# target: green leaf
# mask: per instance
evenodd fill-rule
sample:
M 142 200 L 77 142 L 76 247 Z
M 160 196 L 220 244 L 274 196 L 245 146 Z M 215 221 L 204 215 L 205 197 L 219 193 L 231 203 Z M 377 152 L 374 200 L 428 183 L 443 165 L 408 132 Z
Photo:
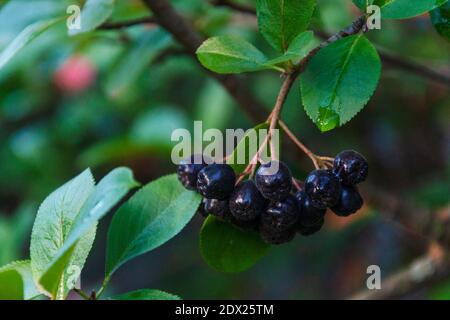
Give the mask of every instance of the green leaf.
M 265 255 L 270 247 L 262 241 L 258 233 L 250 230 L 243 230 L 236 227 L 227 222 L 222 221 L 210 215 L 205 221 L 200 232 L 200 245 L 201 253 L 204 259 L 210 266 L 219 271 L 227 273 L 232 273 L 243 272 L 251 267 Z
M 449 0 L 375 0 L 373 4 L 380 6 L 381 10 L 381 17 L 384 19 L 405 19 L 414 17 L 422 14 L 432 10 L 442 5 Z
M 381 62 L 374 46 L 362 35 L 355 35 L 341 39 L 319 51 L 311 60 L 301 78 L 301 87 L 303 104 L 308 115 L 316 124 L 321 131 L 327 131 L 344 124 L 354 117 L 365 105 L 375 91 L 381 73 Z
M 353 0 L 353 3 L 359 8 L 363 11 L 365 12 L 367 7 L 368 6 L 372 4 L 374 0 Z
M 114 8 L 115 0 L 87 0 L 82 8 L 80 17 L 81 21 L 81 29 L 69 29 L 69 34 L 74 35 L 91 31 L 93 30 L 102 24 L 110 17 L 113 12 Z
M 313 49 L 314 49 L 317 44 L 314 38 L 314 35 L 312 31 L 305 31 L 298 35 L 291 43 L 289 47 L 285 53 L 279 57 L 271 60 L 266 63 L 268 65 L 277 65 L 281 63 L 284 63 L 288 61 L 293 61 L 300 60 L 307 56 L 308 53 Z
M 105 83 L 105 88 L 109 96 L 116 98 L 121 97 L 131 90 L 135 90 L 135 86 L 139 77 L 145 72 L 149 65 L 158 55 L 162 51 L 172 44 L 172 37 L 167 32 L 160 28 L 149 30 L 143 28 L 139 35 L 128 47 L 127 51 L 114 68 L 109 72 L 108 77 Z
M 283 53 L 286 52 L 293 39 L 300 33 L 306 30 L 309 24 L 316 4 L 316 0 L 257 0 L 256 2 L 259 30 L 272 47 Z
M 234 36 L 220 36 L 207 39 L 198 49 L 196 53 L 199 60 L 204 67 L 217 73 L 226 74 L 258 71 L 271 68 L 270 66 L 266 66 L 267 59 L 264 54 L 251 44 L 242 38 Z
M 195 213 L 202 198 L 195 192 L 184 189 L 174 174 L 159 179 L 150 183 L 141 189 L 115 213 L 108 232 L 106 262 L 106 279 L 123 264 L 133 258 L 160 246 L 179 233 L 190 220 Z
M 88 169 L 56 190 L 46 198 L 39 208 L 34 224 L 31 237 L 30 251 L 31 257 L 31 265 L 35 282 L 39 284 L 43 275 L 52 267 L 54 258 L 63 246 L 66 239 L 76 218 L 80 212 L 84 204 L 94 189 L 94 180 L 89 169 Z M 95 227 L 88 231 L 70 253 L 68 265 L 81 271 L 90 250 L 95 237 Z M 51 292 L 43 287 L 39 288 L 45 293 L 54 299 L 64 299 L 71 288 L 66 280 L 71 275 L 66 268 L 57 284 L 57 288 L 52 288 Z
M 49 19 L 51 20 L 40 21 L 32 24 L 27 27 L 0 53 L 0 69 L 2 69 L 18 52 L 34 39 L 52 26 L 61 21 L 61 18 Z
M 29 259 L 26 261 L 17 261 L 0 268 L 0 300 L 26 300 L 34 298 L 40 294 L 34 283 Z
M 132 171 L 127 168 L 117 168 L 111 172 L 100 181 L 84 204 L 69 230 L 68 234 L 62 246 L 55 255 L 47 270 L 43 274 L 40 280 L 40 284 L 43 289 L 51 294 L 55 294 L 60 286 L 65 273 L 71 268 L 70 262 L 77 244 L 83 243 L 82 237 L 90 231 L 88 230 L 94 230 L 99 220 L 105 215 L 128 193 L 130 189 L 140 186 L 133 178 Z M 67 289 L 72 289 L 69 285 Z
M 450 40 L 450 2 L 447 2 L 447 3 L 435 9 L 430 12 L 430 16 L 432 23 L 439 34 L 448 40 Z
M 142 290 L 138 290 L 115 296 L 107 299 L 109 300 L 182 300 L 177 296 L 163 291 L 152 289 L 140 289 Z
M 228 164 L 233 168 L 236 173 L 240 173 L 244 171 L 244 170 L 253 158 L 258 150 L 259 145 L 263 142 L 260 138 L 259 130 L 266 130 L 266 134 L 268 133 L 269 125 L 267 122 L 264 122 L 251 129 L 247 130 L 244 136 L 239 142 L 227 161 Z

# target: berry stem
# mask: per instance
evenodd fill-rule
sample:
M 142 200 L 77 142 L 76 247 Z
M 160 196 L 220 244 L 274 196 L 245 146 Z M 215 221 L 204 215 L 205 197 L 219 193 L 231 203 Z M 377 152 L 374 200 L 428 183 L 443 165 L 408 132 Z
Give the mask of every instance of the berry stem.
M 302 188 L 297 180 L 298 179 L 292 178 L 292 182 L 297 191 L 303 190 L 302 189 Z
M 90 300 L 90 298 L 85 292 L 80 289 L 76 288 L 74 288 L 74 292 L 76 293 L 85 300 Z
M 269 132 L 270 146 L 271 157 L 273 160 L 277 160 L 277 156 L 274 143 L 272 137 L 274 129 L 275 130 L 280 117 L 280 114 L 289 92 L 291 88 L 297 77 L 297 72 L 293 72 L 288 74 L 281 88 L 274 107 L 272 112 L 269 116 L 268 121 L 270 120 Z
M 290 139 L 295 144 L 311 159 L 313 163 L 315 168 L 318 169 L 320 168 L 319 162 L 323 161 L 316 155 L 299 140 L 287 126 L 282 120 L 279 120 L 279 125 Z

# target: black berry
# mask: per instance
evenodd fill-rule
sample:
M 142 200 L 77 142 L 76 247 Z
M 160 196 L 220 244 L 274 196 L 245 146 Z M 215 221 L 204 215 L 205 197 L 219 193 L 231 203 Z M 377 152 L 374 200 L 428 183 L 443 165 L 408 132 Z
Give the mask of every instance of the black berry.
M 225 164 L 212 164 L 205 167 L 198 173 L 197 185 L 197 189 L 201 195 L 202 195 L 206 198 L 211 199 L 225 200 L 230 196 L 234 189 L 235 182 L 236 178 L 234 171 L 229 165 Z
M 189 157 L 180 161 L 177 172 L 178 178 L 184 187 L 190 190 L 196 190 L 197 184 L 197 178 L 198 174 L 206 165 L 203 159 L 202 155 L 193 155 Z
M 273 201 L 268 207 L 266 211 L 262 214 L 261 221 L 261 229 L 266 230 L 270 229 L 277 232 L 282 232 L 292 228 L 297 223 L 299 215 L 299 211 L 296 199 L 290 194 L 285 200 L 281 201 Z
M 229 217 L 229 211 L 228 200 L 207 199 L 205 201 L 205 211 L 209 214 L 213 215 L 221 219 L 225 219 Z
M 307 194 L 303 191 L 298 191 L 295 196 L 296 197 L 299 209 L 299 224 L 303 226 L 313 226 L 322 220 L 326 212 L 326 209 L 319 209 L 313 206 L 310 199 Z
M 206 199 L 202 199 L 202 201 L 196 213 L 201 216 L 205 218 L 208 216 L 208 212 L 206 211 L 205 206 Z
M 357 212 L 361 208 L 363 204 L 363 200 L 356 187 L 352 186 L 344 186 L 343 184 L 341 191 L 338 203 L 330 209 L 339 216 L 348 216 Z
M 334 174 L 338 177 L 341 183 L 348 185 L 355 185 L 362 182 L 367 179 L 368 173 L 368 164 L 366 160 L 362 155 L 355 151 L 348 150 L 340 153 L 335 157 L 333 170 Z
M 274 245 L 278 245 L 292 241 L 294 238 L 296 233 L 295 229 L 292 228 L 287 230 L 281 231 L 277 231 L 270 229 L 261 229 L 260 234 L 260 235 L 262 239 L 265 243 Z
M 331 207 L 337 204 L 340 194 L 341 186 L 338 180 L 332 173 L 330 170 L 315 170 L 310 173 L 305 182 L 305 191 L 309 197 L 313 206 L 319 209 L 326 209 L 327 207 Z
M 292 186 L 292 177 L 291 173 L 289 169 L 283 162 L 276 161 L 272 161 L 265 164 L 261 165 L 257 171 L 255 178 L 256 184 L 263 196 L 271 200 L 275 200 L 276 201 L 285 199 L 290 193 Z M 278 170 L 274 171 L 274 168 L 278 168 Z
M 267 200 L 264 198 L 256 187 L 253 181 L 248 180 L 241 183 L 237 186 L 235 190 L 232 194 L 229 202 L 230 210 L 235 219 L 239 221 L 250 221 L 254 220 L 260 216 L 265 209 Z
M 308 236 L 316 233 L 319 231 L 320 231 L 324 224 L 324 219 L 323 217 L 318 221 L 317 220 L 316 224 L 307 226 L 299 224 L 298 228 L 298 232 L 302 235 L 304 236 Z

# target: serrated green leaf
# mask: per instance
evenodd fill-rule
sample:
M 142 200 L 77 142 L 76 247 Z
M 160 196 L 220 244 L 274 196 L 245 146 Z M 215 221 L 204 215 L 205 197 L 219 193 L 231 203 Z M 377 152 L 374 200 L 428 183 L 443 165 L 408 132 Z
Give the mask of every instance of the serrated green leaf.
M 375 91 L 381 73 L 381 63 L 377 52 L 373 45 L 362 35 L 355 35 L 341 39 L 319 51 L 309 63 L 301 78 L 301 86 L 303 105 L 310 118 L 314 121 L 321 131 L 327 131 L 344 124 L 354 117 L 365 105 Z
M 449 0 L 375 0 L 373 4 L 380 6 L 381 10 L 381 19 L 405 19 L 414 17 L 423 14 L 436 8 L 442 5 Z
M 0 300 L 26 300 L 34 298 L 40 294 L 34 283 L 29 259 L 28 261 L 20 261 L 14 262 L 0 268 Z
M 35 282 L 39 284 L 42 278 L 52 266 L 53 260 L 63 246 L 66 239 L 77 216 L 80 212 L 84 204 L 94 189 L 94 180 L 89 169 L 88 169 L 56 190 L 46 198 L 39 208 L 33 227 L 30 246 L 31 264 L 33 275 Z M 70 253 L 70 257 L 67 258 L 69 266 L 82 269 L 95 237 L 95 227 L 86 233 Z M 70 275 L 66 269 L 58 281 L 57 288 L 52 287 L 51 293 L 46 288 L 40 287 L 43 292 L 54 299 L 64 299 L 71 288 L 66 280 Z M 45 285 L 49 281 L 46 277 Z
M 276 65 L 290 61 L 294 62 L 302 59 L 307 56 L 307 55 L 317 44 L 314 38 L 314 33 L 311 31 L 305 31 L 300 34 L 295 38 L 292 41 L 289 47 L 285 53 L 279 57 L 271 60 L 266 63 L 268 65 Z
M 126 203 L 115 214 L 108 231 L 106 262 L 106 279 L 110 277 L 112 273 L 124 263 L 137 256 L 145 253 L 163 244 L 179 233 L 190 220 L 195 213 L 202 198 L 195 192 L 184 189 L 174 174 L 159 179 L 150 183 L 141 189 Z
M 264 130 L 268 131 L 270 125 L 266 122 L 264 122 L 251 129 L 247 130 L 244 136 L 239 142 L 234 150 L 228 158 L 227 163 L 233 168 L 236 173 L 240 173 L 244 171 L 244 170 L 253 158 L 258 150 L 259 146 L 263 141 L 261 141 L 259 131 Z
M 102 24 L 112 15 L 114 8 L 115 0 L 87 0 L 84 5 L 81 11 L 80 17 L 81 25 L 81 29 L 69 29 L 69 35 L 76 35 L 82 33 L 88 32 L 93 30 Z
M 131 170 L 127 168 L 117 168 L 111 172 L 101 180 L 87 199 L 74 221 L 62 246 L 55 255 L 47 270 L 43 274 L 39 282 L 42 288 L 48 293 L 55 294 L 61 285 L 61 281 L 64 277 L 64 273 L 71 267 L 70 262 L 77 246 L 86 246 L 90 240 L 84 240 L 82 235 L 90 234 L 89 230 L 95 230 L 98 221 L 105 215 L 132 189 L 140 185 L 133 179 L 133 175 Z M 67 289 L 71 289 L 69 285 Z
M 433 25 L 438 33 L 442 36 L 448 40 L 450 40 L 450 2 L 447 2 L 447 3 L 435 9 L 430 12 L 430 17 Z
M 206 68 L 217 73 L 228 74 L 259 71 L 261 70 L 273 68 L 265 65 L 267 58 L 261 51 L 245 40 L 239 37 L 233 36 L 220 36 L 207 39 L 197 50 L 196 54 L 202 65 Z
M 316 0 L 257 0 L 256 4 L 259 28 L 261 33 L 271 46 L 280 52 L 285 53 L 294 38 L 302 32 L 305 31 L 309 24 L 316 4 Z
M 227 273 L 235 273 L 242 272 L 250 268 L 262 258 L 267 252 L 270 246 L 264 243 L 257 232 L 250 230 L 243 230 L 238 228 L 227 222 L 222 221 L 210 215 L 205 221 L 200 232 L 200 245 L 201 253 L 204 259 L 210 266 L 219 271 Z
M 140 289 L 142 290 L 138 290 L 118 295 L 117 295 L 107 299 L 109 300 L 182 300 L 177 296 L 163 291 L 152 289 Z
M 61 18 L 52 19 L 43 21 L 39 21 L 28 26 L 0 53 L 0 69 L 2 69 L 18 52 L 34 39 L 51 27 L 62 20 Z

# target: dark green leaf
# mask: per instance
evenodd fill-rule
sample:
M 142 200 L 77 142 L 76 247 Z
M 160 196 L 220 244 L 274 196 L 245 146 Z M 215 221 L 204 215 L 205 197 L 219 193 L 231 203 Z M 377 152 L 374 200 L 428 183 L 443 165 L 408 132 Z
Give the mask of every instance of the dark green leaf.
M 35 285 L 33 279 L 30 262 L 29 260 L 25 261 L 17 261 L 0 268 L 0 300 L 25 300 L 34 298 L 40 294 Z
M 293 39 L 302 32 L 305 31 L 309 24 L 316 4 L 316 0 L 257 0 L 256 4 L 258 19 L 258 23 L 260 31 L 265 38 L 274 48 L 283 53 L 287 50 Z
M 143 289 L 121 294 L 110 298 L 107 300 L 182 300 L 177 296 L 163 291 L 152 289 Z
M 276 65 L 290 61 L 295 62 L 305 57 L 317 44 L 314 38 L 314 35 L 312 31 L 305 31 L 300 34 L 295 38 L 292 41 L 289 47 L 285 53 L 279 57 L 271 60 L 266 63 L 268 65 Z
M 171 36 L 165 31 L 159 28 L 152 30 L 148 30 L 143 28 L 138 37 L 132 42 L 124 55 L 108 75 L 108 79 L 105 82 L 105 88 L 109 96 L 117 99 L 134 88 L 133 86 L 149 65 L 157 56 L 160 52 L 169 46 L 172 42 Z
M 106 266 L 106 277 L 109 278 L 113 272 L 123 264 L 133 258 L 160 246 L 179 233 L 190 220 L 195 213 L 202 198 L 195 192 L 184 189 L 178 180 L 176 175 L 169 175 L 152 182 L 141 189 L 126 203 L 120 208 L 113 218 L 108 232 Z
M 267 59 L 264 54 L 251 44 L 245 40 L 234 36 L 221 36 L 219 37 L 214 37 L 207 40 L 199 47 L 196 53 L 199 60 L 204 67 L 217 73 L 228 74 L 234 73 L 251 72 L 272 68 L 275 67 L 266 66 Z
M 359 8 L 363 11 L 365 12 L 366 11 L 366 7 L 372 4 L 374 0 L 353 0 L 353 3 Z
M 69 32 L 70 35 L 74 35 L 94 30 L 96 28 L 106 21 L 110 17 L 113 12 L 114 8 L 115 0 L 87 0 L 82 8 L 80 17 L 81 21 L 81 29 L 70 29 Z
M 430 12 L 430 16 L 432 23 L 437 31 L 441 35 L 448 40 L 450 40 L 450 2 L 447 2 L 447 3 L 438 8 L 435 9 Z
M 381 17 L 384 19 L 405 19 L 414 17 L 420 15 L 436 8 L 442 5 L 449 0 L 388 0 L 375 0 L 373 4 L 380 6 L 381 10 Z
M 200 237 L 200 247 L 203 258 L 210 266 L 219 271 L 229 273 L 243 272 L 251 267 L 267 253 L 269 246 L 262 241 L 258 233 L 254 231 L 240 229 L 227 222 L 222 221 L 210 215 L 205 221 L 201 230 Z
M 340 40 L 319 51 L 317 55 L 311 60 L 301 78 L 301 87 L 303 104 L 308 115 L 316 124 L 321 131 L 327 131 L 344 124 L 354 117 L 365 105 L 375 91 L 381 73 L 381 62 L 374 46 L 362 35 L 354 35 Z

